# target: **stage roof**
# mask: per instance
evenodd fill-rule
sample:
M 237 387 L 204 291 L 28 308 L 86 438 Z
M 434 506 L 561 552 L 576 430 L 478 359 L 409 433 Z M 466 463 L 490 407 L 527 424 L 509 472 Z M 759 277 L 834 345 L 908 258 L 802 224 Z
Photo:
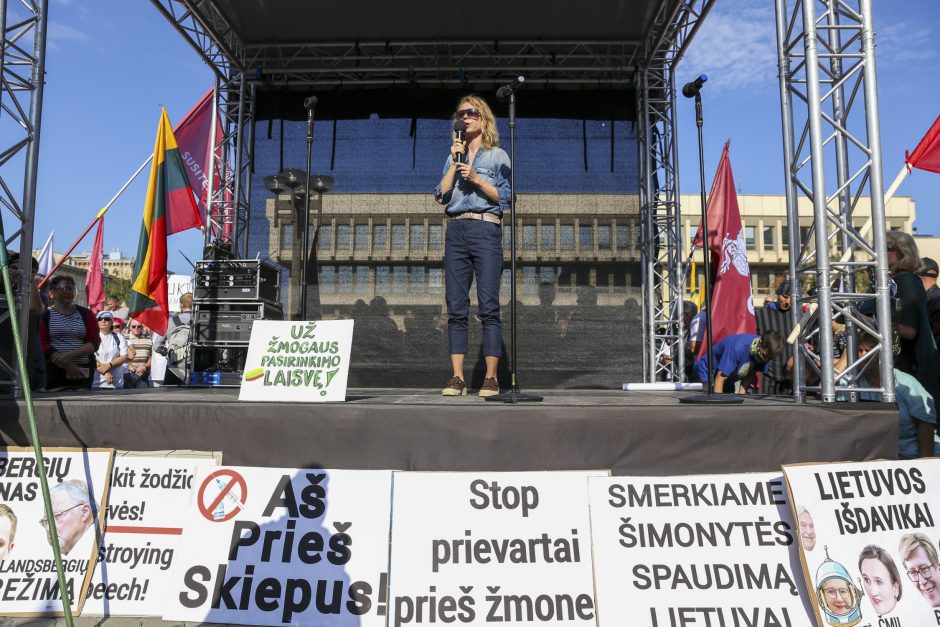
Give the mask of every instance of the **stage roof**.
M 306 0 L 213 0 L 220 12 L 225 16 L 246 46 L 375 40 L 382 41 L 427 41 L 509 39 L 544 40 L 640 40 L 647 29 L 652 15 L 661 0 L 598 0 L 583 2 L 564 0 L 512 0 L 487 6 L 482 3 L 442 2 L 438 0 L 405 0 L 370 2 Z

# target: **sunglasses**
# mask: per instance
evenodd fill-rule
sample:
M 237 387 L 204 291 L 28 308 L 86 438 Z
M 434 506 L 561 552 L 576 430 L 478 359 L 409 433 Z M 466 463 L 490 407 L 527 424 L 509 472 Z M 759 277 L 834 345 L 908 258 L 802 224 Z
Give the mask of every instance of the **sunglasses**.
M 458 119 L 465 117 L 476 120 L 481 118 L 481 114 L 479 110 L 471 107 L 472 108 L 462 109 L 457 111 L 455 116 L 457 120 Z
M 130 327 L 128 328 L 135 329 L 139 329 L 144 327 L 141 325 L 130 325 Z

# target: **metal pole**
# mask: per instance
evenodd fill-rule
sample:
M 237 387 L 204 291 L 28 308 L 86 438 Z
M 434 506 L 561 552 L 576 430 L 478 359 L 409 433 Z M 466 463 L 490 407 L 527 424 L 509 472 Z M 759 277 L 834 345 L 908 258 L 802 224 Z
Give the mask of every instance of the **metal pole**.
M 656 241 L 653 227 L 654 219 L 652 214 L 654 199 L 659 190 L 653 190 L 652 164 L 653 138 L 654 126 L 650 112 L 649 87 L 649 69 L 645 68 L 642 72 L 642 90 L 643 106 L 642 119 L 645 154 L 640 156 L 646 165 L 644 175 L 646 193 L 645 197 L 646 205 L 641 207 L 643 221 L 643 231 L 642 246 L 643 260 L 642 267 L 644 272 L 643 283 L 644 296 L 643 301 L 643 331 L 646 349 L 645 370 L 646 382 L 655 382 L 656 368 L 656 342 L 654 304 L 656 296 L 653 277 L 655 272 L 655 253 Z
M 217 75 L 213 92 L 212 116 L 210 128 L 209 147 L 209 160 L 210 166 L 208 174 L 208 181 L 206 195 L 206 208 L 207 222 L 204 236 L 204 247 L 208 248 L 216 234 L 221 232 L 218 226 L 216 211 L 217 203 L 214 198 L 215 193 L 215 185 L 218 169 L 218 165 L 216 160 L 218 148 L 216 141 L 218 130 L 219 88 L 220 82 Z
M 832 351 L 833 342 L 831 322 L 832 304 L 827 232 L 827 213 L 824 165 L 825 156 L 821 125 L 822 115 L 820 97 L 819 64 L 816 23 L 815 0 L 802 0 L 805 53 L 809 134 L 812 162 L 812 182 L 815 229 L 816 259 L 816 281 L 818 304 L 817 315 L 819 335 L 820 380 L 821 397 L 824 402 L 834 402 L 834 361 Z
M 787 37 L 787 21 L 786 0 L 775 0 L 778 56 L 778 74 L 781 104 L 782 142 L 784 157 L 785 183 L 784 187 L 787 211 L 787 227 L 789 235 L 788 255 L 789 259 L 789 275 L 791 282 L 791 319 L 794 329 L 799 322 L 802 314 L 801 304 L 802 296 L 801 280 L 797 273 L 798 263 L 801 251 L 798 203 L 796 189 L 793 179 L 794 174 L 791 170 L 794 158 L 793 122 L 792 103 L 789 86 L 790 64 L 785 49 Z M 794 399 L 797 403 L 805 403 L 804 374 L 801 343 L 799 337 L 792 348 L 793 360 L 792 376 Z
M 888 276 L 885 224 L 885 203 L 883 195 L 883 173 L 876 71 L 874 35 L 870 0 L 860 0 L 862 23 L 862 36 L 861 47 L 865 62 L 863 69 L 866 125 L 871 161 L 869 182 L 873 225 L 873 240 L 876 256 L 875 263 L 878 329 L 883 349 L 880 357 L 881 381 L 884 402 L 895 402 L 895 389 L 893 371 L 893 354 L 888 348 L 891 344 L 891 326 L 890 295 Z
M 234 185 L 233 205 L 225 219 L 226 223 L 233 221 L 232 229 L 234 238 L 235 251 L 239 249 L 239 243 L 245 234 L 242 232 L 243 220 L 242 210 L 243 206 L 242 189 L 242 154 L 244 138 L 244 111 L 246 99 L 246 82 L 244 73 L 240 73 L 239 78 L 239 100 L 235 142 Z M 242 256 L 247 257 L 247 242 Z
M 714 390 L 713 353 L 713 339 L 711 313 L 711 288 L 712 284 L 711 271 L 711 263 L 710 234 L 708 224 L 708 216 L 705 183 L 703 135 L 703 107 L 700 93 L 696 91 L 695 98 L 696 122 L 698 137 L 698 144 L 700 167 L 700 199 L 701 207 L 703 240 L 702 238 L 703 262 L 705 275 L 704 281 L 706 336 L 707 394 L 724 392 Z
M 679 181 L 678 136 L 676 118 L 676 93 L 675 74 L 674 70 L 670 69 L 671 101 L 670 105 L 671 143 L 674 187 L 677 193 L 673 199 L 674 206 L 673 213 L 672 236 L 674 244 L 670 251 L 670 297 L 672 301 L 670 308 L 672 320 L 676 321 L 677 335 L 677 368 L 673 373 L 675 382 L 683 382 L 685 371 L 684 296 L 685 290 L 684 274 L 682 270 L 683 249 L 682 226 L 679 187 Z
M 253 81 L 250 85 L 250 94 L 248 123 L 247 166 L 243 163 L 243 167 L 247 167 L 245 189 L 245 195 L 247 206 L 245 220 L 243 226 L 244 232 L 241 236 L 244 240 L 244 258 L 250 257 L 249 236 L 251 221 L 251 208 L 252 176 L 254 169 L 255 119 L 256 85 Z

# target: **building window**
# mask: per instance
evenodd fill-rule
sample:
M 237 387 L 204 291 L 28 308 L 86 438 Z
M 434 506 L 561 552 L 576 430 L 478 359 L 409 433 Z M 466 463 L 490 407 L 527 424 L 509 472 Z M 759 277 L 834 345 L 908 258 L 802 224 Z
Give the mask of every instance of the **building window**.
M 425 266 L 411 266 L 409 270 L 410 284 L 410 294 L 423 295 L 426 291 L 425 282 L 426 284 L 425 270 Z
M 765 226 L 763 229 L 763 251 L 773 251 L 775 248 L 775 227 Z
M 392 250 L 404 250 L 406 237 L 406 228 L 404 224 L 392 224 Z
M 510 239 L 511 235 L 511 231 L 509 226 L 504 226 L 502 229 L 502 245 L 504 250 L 510 250 L 511 241 Z
M 428 294 L 441 294 L 443 286 L 443 272 L 442 268 L 428 268 Z
M 338 266 L 338 275 L 337 279 L 338 291 L 340 293 L 352 293 L 353 289 L 353 267 L 349 265 Z
M 368 237 L 369 226 L 365 224 L 356 224 L 354 233 L 355 237 L 354 246 L 356 251 L 367 251 L 369 246 Z
M 440 251 L 443 247 L 443 227 L 439 224 L 431 224 L 428 228 L 428 237 L 429 249 L 432 251 Z
M 319 228 L 319 249 L 328 249 L 332 248 L 333 236 L 333 225 L 325 224 Z
M 387 225 L 373 225 L 373 248 L 374 254 L 379 254 L 384 253 L 387 247 L 387 242 L 388 230 Z
M 561 225 L 560 230 L 560 246 L 561 250 L 574 250 L 574 225 Z
M 751 226 L 746 226 L 744 230 L 745 230 L 745 242 L 747 250 L 754 250 L 756 247 L 756 241 L 755 228 Z
M 597 229 L 598 248 L 602 250 L 607 250 L 611 249 L 611 227 L 608 225 L 599 225 Z
M 589 225 L 580 225 L 579 230 L 579 249 L 583 251 L 593 251 L 594 247 L 593 242 L 593 227 Z
M 336 290 L 336 268 L 330 265 L 320 266 L 319 285 L 321 291 L 332 293 Z
M 408 268 L 405 266 L 395 266 L 393 270 L 393 292 L 396 294 L 403 294 L 407 293 L 408 281 Z
M 341 224 L 336 226 L 336 248 L 339 250 L 350 250 L 352 230 L 348 224 Z
M 800 226 L 799 229 L 801 242 L 805 245 L 807 244 L 810 237 L 810 232 L 811 234 L 812 227 L 808 226 Z
M 556 249 L 556 243 L 555 239 L 556 235 L 556 229 L 554 224 L 543 224 L 541 227 L 541 250 L 544 252 L 554 252 Z
M 425 226 L 422 224 L 414 224 L 410 226 L 410 251 L 415 252 L 423 252 L 425 249 Z
M 781 230 L 781 245 L 783 250 L 789 250 L 789 227 L 785 224 Z
M 530 295 L 537 293 L 537 268 L 532 266 L 527 266 L 522 268 L 523 272 L 522 281 L 523 286 L 522 293 Z
M 390 280 L 391 268 L 388 266 L 376 266 L 376 287 L 375 285 L 376 295 L 385 295 L 389 294 L 391 285 Z
M 359 294 L 366 294 L 369 290 L 369 268 L 366 266 L 355 266 L 355 291 Z
M 282 252 L 290 249 L 293 245 L 294 223 L 286 223 L 281 225 L 280 245 Z
M 523 225 L 522 230 L 523 250 L 535 250 L 536 246 L 536 229 L 535 225 Z
M 627 224 L 618 224 L 616 227 L 616 241 L 618 250 L 629 250 L 633 248 L 630 238 L 630 226 Z

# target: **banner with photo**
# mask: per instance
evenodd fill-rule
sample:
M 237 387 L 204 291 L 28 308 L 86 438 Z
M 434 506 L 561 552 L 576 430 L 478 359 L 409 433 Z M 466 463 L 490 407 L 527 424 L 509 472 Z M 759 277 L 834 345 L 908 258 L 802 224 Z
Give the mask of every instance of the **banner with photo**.
M 36 459 L 32 448 L 0 448 L 0 616 L 59 615 L 63 613 L 53 551 L 51 545 Z M 43 456 L 70 604 L 73 614 L 80 613 L 97 555 L 96 537 L 100 536 L 107 497 L 108 480 L 112 459 L 113 449 L 44 448 Z
M 191 504 L 177 513 L 184 532 L 173 562 L 164 620 L 259 625 L 287 625 L 327 627 L 385 627 L 391 487 L 391 471 L 382 471 L 225 467 L 200 470 L 194 481 Z
M 389 594 L 392 605 L 389 626 L 400 627 L 449 623 L 480 626 L 495 623 L 518 625 L 596 625 L 587 490 L 589 476 L 608 476 L 606 471 L 564 471 L 556 472 L 487 472 L 443 473 L 395 472 Z
M 940 458 L 906 461 L 878 461 L 857 463 L 815 464 L 783 466 L 795 515 L 800 528 L 801 552 L 804 576 L 817 612 L 819 624 L 835 626 L 874 625 L 896 627 L 917 627 L 940 624 L 940 524 Z
M 113 466 L 109 499 L 106 509 L 105 532 L 98 553 L 98 560 L 82 613 L 110 616 L 161 616 L 165 608 L 165 599 L 172 585 L 169 578 L 172 562 L 183 531 L 180 514 L 189 506 L 194 476 L 200 470 L 217 466 L 213 459 L 186 457 L 154 457 L 127 455 L 116 457 Z
M 628 616 L 630 625 L 638 627 L 718 626 L 768 626 L 807 627 L 815 624 L 802 580 L 798 550 L 783 477 L 779 472 L 727 475 L 592 478 L 589 483 L 592 533 L 599 627 L 622 625 Z

